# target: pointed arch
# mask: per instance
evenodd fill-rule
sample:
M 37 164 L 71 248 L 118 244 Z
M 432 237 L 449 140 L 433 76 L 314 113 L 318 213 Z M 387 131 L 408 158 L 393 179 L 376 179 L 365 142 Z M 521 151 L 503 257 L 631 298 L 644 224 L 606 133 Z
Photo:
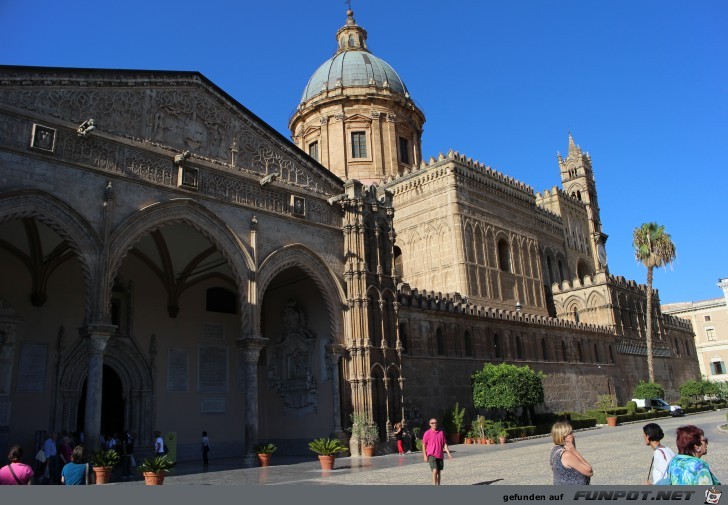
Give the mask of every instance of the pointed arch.
M 319 289 L 325 302 L 330 324 L 330 331 L 332 339 L 337 338 L 343 338 L 343 308 L 345 304 L 346 296 L 342 285 L 325 262 L 311 250 L 300 244 L 292 244 L 284 247 L 271 254 L 260 265 L 257 286 L 257 299 L 261 300 L 271 281 L 282 271 L 292 267 L 299 267 L 308 274 Z M 260 327 L 255 327 L 256 334 L 260 334 Z M 259 317 L 256 317 L 256 324 L 259 325 Z M 261 307 L 256 308 L 259 312 Z
M 80 263 L 83 274 L 86 293 L 84 312 L 84 319 L 89 320 L 93 319 L 99 302 L 93 279 L 96 268 L 96 259 L 101 248 L 101 242 L 96 233 L 86 219 L 64 202 L 54 196 L 42 191 L 32 190 L 17 190 L 0 194 L 0 222 L 26 218 L 36 219 L 49 227 L 66 241 Z

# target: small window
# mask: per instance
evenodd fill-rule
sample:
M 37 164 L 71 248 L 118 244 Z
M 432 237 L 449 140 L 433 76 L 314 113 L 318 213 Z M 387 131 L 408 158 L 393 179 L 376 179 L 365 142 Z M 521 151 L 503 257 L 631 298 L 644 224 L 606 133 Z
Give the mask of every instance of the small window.
M 400 341 L 402 348 L 402 352 L 407 354 L 408 350 L 408 344 L 407 337 L 406 326 L 404 323 L 400 323 L 399 326 L 399 335 Z
M 498 251 L 499 267 L 501 271 L 507 272 L 511 272 L 511 267 L 510 252 L 508 243 L 505 239 L 501 239 L 498 243 Z
M 467 333 L 467 330 L 464 334 L 464 341 L 465 355 L 468 357 L 473 357 L 472 339 L 468 331 Z
M 566 343 L 563 340 L 562 343 L 562 360 L 564 361 L 568 361 L 568 356 Z
M 442 333 L 442 329 L 438 328 L 436 334 L 437 355 L 445 355 L 445 345 L 444 338 Z
M 711 363 L 711 371 L 712 375 L 721 375 L 726 373 L 726 367 L 724 362 L 722 361 L 715 361 Z
M 317 141 L 309 144 L 309 155 L 317 161 L 320 161 L 319 154 L 319 145 Z
M 400 137 L 399 140 L 400 162 L 404 164 L 410 164 L 409 149 L 408 142 L 406 138 Z
M 711 341 L 715 341 L 716 339 L 715 329 L 713 328 L 706 328 L 706 334 L 707 340 Z
M 493 338 L 493 340 L 494 356 L 497 358 L 501 358 L 501 351 L 500 346 L 499 337 L 496 333 Z
M 351 132 L 352 158 L 366 158 L 367 156 L 366 136 L 365 132 Z
M 233 314 L 237 313 L 236 306 L 236 294 L 227 289 L 219 287 L 208 288 L 206 295 L 206 311 L 215 312 Z
M 584 362 L 583 348 L 581 342 L 578 342 L 577 344 L 578 362 Z
M 546 339 L 541 339 L 542 355 L 544 361 L 550 360 L 549 359 L 548 347 L 547 344 Z
M 706 322 L 710 322 L 711 320 L 711 316 L 709 315 L 705 315 L 704 317 L 704 321 Z

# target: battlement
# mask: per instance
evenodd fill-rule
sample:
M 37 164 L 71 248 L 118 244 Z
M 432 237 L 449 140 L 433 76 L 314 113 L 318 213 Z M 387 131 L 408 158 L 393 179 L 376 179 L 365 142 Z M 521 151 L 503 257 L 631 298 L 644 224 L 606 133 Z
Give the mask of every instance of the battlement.
M 608 282 L 608 276 L 603 272 L 599 272 L 593 275 L 585 275 L 583 279 L 575 278 L 569 280 L 565 280 L 561 283 L 555 282 L 552 285 L 552 293 L 555 295 L 566 293 L 572 291 L 590 287 Z
M 479 162 L 456 151 L 450 150 L 447 154 L 439 153 L 437 158 L 430 157 L 429 161 L 422 160 L 419 165 L 406 170 L 402 174 L 392 175 L 382 180 L 383 184 L 387 185 L 397 181 L 407 179 L 434 168 L 448 162 L 455 162 L 462 167 L 470 169 L 474 173 L 480 174 L 494 181 L 497 181 L 519 191 L 524 192 L 531 196 L 535 195 L 532 187 L 516 179 Z
M 420 292 L 417 288 L 412 289 L 408 284 L 404 283 L 397 286 L 397 299 L 402 306 L 425 310 L 467 315 L 485 319 L 511 321 L 552 328 L 565 328 L 614 335 L 616 330 L 606 326 L 582 323 L 568 320 L 526 313 L 521 311 L 500 309 L 472 304 L 458 293 L 444 293 L 424 290 Z

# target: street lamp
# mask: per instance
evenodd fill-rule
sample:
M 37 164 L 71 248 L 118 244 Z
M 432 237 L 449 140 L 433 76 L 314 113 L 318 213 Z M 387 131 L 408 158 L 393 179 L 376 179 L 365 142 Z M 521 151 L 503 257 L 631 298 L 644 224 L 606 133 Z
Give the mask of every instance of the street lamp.
M 523 309 L 523 307 L 519 300 L 518 302 L 517 300 L 515 307 L 516 311 L 520 313 Z

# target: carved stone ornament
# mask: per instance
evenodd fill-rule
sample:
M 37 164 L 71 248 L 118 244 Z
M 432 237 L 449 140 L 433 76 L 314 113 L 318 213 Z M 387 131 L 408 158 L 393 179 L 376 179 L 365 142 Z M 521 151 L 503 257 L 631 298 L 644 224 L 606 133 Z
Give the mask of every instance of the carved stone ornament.
M 267 370 L 268 386 L 276 391 L 283 404 L 283 412 L 299 415 L 316 412 L 318 400 L 317 393 L 317 382 L 315 370 L 316 335 L 307 329 L 307 321 L 305 311 L 293 300 L 289 300 L 282 309 L 281 316 L 283 327 L 280 335 L 272 347 L 272 355 L 269 361 Z
M 56 137 L 56 129 L 37 124 L 33 124 L 32 134 L 30 146 L 33 149 L 53 153 L 55 149 Z

